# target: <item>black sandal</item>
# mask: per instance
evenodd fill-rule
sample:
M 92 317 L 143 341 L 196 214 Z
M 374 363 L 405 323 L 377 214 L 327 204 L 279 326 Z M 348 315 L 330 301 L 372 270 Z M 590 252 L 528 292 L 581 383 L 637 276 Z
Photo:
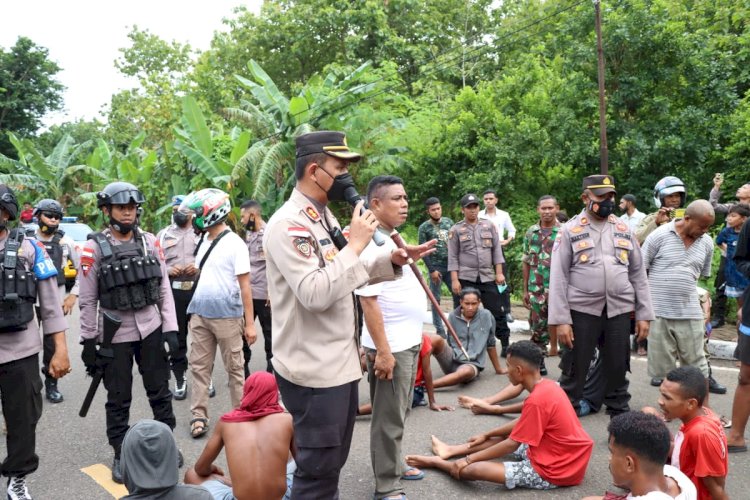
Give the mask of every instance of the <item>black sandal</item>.
M 192 438 L 197 439 L 204 435 L 208 432 L 208 419 L 199 417 L 198 418 L 194 418 L 189 422 L 191 427 L 190 433 Z

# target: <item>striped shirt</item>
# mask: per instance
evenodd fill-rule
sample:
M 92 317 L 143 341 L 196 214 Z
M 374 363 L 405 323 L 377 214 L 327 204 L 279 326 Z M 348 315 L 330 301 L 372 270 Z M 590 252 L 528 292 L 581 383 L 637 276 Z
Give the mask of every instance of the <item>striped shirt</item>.
M 713 252 L 713 243 L 710 236 L 704 235 L 687 248 L 675 228 L 675 220 L 659 227 L 648 236 L 642 247 L 643 259 L 648 271 L 652 302 L 656 316 L 669 319 L 703 319 L 703 314 L 696 289 L 698 279 L 701 275 L 707 277 L 711 275 L 711 263 Z

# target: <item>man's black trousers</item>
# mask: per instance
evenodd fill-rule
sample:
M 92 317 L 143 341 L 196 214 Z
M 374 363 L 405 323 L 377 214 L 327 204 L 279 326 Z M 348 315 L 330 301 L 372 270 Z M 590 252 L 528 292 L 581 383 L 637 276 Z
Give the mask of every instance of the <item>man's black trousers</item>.
M 155 420 L 162 422 L 174 430 L 176 422 L 172 406 L 172 394 L 169 388 L 170 367 L 163 345 L 161 328 L 139 341 L 113 344 L 114 358 L 105 368 L 103 381 L 107 392 L 106 413 L 107 435 L 110 445 L 114 448 L 116 457 L 119 457 L 120 447 L 128 428 L 130 408 L 132 399 L 133 360 L 138 364 L 138 368 Z
M 170 357 L 170 364 L 176 380 L 183 380 L 188 367 L 187 354 L 187 339 L 189 328 L 188 329 L 189 320 L 187 310 L 189 304 L 193 296 L 193 290 L 184 290 L 172 289 L 175 306 L 176 316 L 178 327 L 178 351 Z
M 271 313 L 271 308 L 266 300 L 262 299 L 253 299 L 253 303 L 254 319 L 258 317 L 264 339 L 264 344 L 267 366 L 266 370 L 271 374 L 273 371 L 271 360 L 272 356 L 271 337 L 272 320 Z M 252 351 L 243 335 L 243 346 L 244 368 L 245 379 L 250 375 L 249 367 Z

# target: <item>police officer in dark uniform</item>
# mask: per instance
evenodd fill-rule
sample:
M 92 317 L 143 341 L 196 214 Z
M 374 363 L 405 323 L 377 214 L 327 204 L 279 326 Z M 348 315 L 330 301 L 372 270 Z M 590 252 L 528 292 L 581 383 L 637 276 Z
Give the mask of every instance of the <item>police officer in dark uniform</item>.
M 58 201 L 51 199 L 42 199 L 36 205 L 33 211 L 33 216 L 38 220 L 38 226 L 34 234 L 35 239 L 43 244 L 57 271 L 57 283 L 64 314 L 70 314 L 77 300 L 79 289 L 79 278 L 77 274 L 75 281 L 69 292 L 66 292 L 66 279 L 64 270 L 69 258 L 76 269 L 79 264 L 78 252 L 75 247 L 75 243 L 59 228 L 63 213 L 63 207 Z M 45 391 L 46 399 L 52 403 L 61 403 L 64 399 L 58 388 L 57 379 L 49 375 L 49 363 L 54 353 L 54 343 L 51 337 L 45 336 L 43 343 L 43 363 L 42 372 L 45 377 Z
M 7 222 L 18 217 L 18 206 L 14 193 L 4 184 L 0 184 L 0 265 L 2 269 L 0 276 L 0 391 L 3 415 L 7 426 L 7 456 L 0 467 L 0 472 L 8 478 L 7 498 L 12 500 L 31 499 L 25 480 L 26 476 L 38 469 L 39 459 L 35 452 L 35 439 L 36 425 L 41 416 L 42 402 L 38 354 L 42 349 L 38 323 L 34 318 L 34 303 L 39 300 L 39 315 L 44 335 L 52 339 L 55 349 L 48 366 L 49 374 L 58 379 L 71 371 L 64 334 L 67 327 L 58 293 L 55 268 L 41 243 L 25 237 L 22 231 L 8 229 Z
M 171 352 L 178 351 L 177 326 L 174 303 L 163 255 L 154 236 L 139 229 L 137 225 L 138 208 L 146 201 L 140 191 L 132 184 L 114 181 L 97 194 L 97 203 L 109 223 L 105 230 L 94 234 L 86 244 L 81 254 L 80 306 L 81 341 L 83 345 L 82 359 L 88 370 L 93 370 L 103 362 L 97 351 L 97 341 L 101 339 L 99 327 L 102 313 L 107 312 L 120 318 L 122 323 L 113 340 L 113 360 L 105 364 L 103 380 L 107 393 L 106 411 L 108 440 L 115 453 L 111 479 L 122 484 L 120 464 L 120 448 L 128 426 L 132 392 L 132 377 L 133 359 L 137 363 L 155 420 L 161 421 L 174 429 L 176 423 L 172 405 L 172 394 L 169 388 L 170 367 L 165 343 Z
M 471 287 L 480 291 L 483 305 L 492 313 L 496 323 L 495 337 L 501 341 L 503 358 L 508 347 L 510 334 L 498 287 L 506 286 L 506 280 L 502 270 L 504 259 L 496 225 L 492 221 L 478 218 L 479 208 L 479 198 L 474 194 L 467 194 L 460 200 L 464 219 L 452 227 L 448 236 L 448 270 L 451 274 L 452 292 L 458 297 L 463 287 Z

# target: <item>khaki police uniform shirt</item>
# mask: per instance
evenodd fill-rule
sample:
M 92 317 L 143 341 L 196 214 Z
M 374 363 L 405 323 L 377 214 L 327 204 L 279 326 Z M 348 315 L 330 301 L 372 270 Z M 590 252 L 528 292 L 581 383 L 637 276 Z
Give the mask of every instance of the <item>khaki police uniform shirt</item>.
M 163 253 L 158 246 L 155 236 L 150 233 L 141 232 L 146 247 L 146 251 L 158 259 L 162 271 L 161 300 L 156 304 L 146 306 L 138 310 L 121 311 L 98 308 L 98 273 L 101 260 L 101 250 L 95 240 L 88 240 L 82 251 L 80 273 L 81 273 L 79 302 L 80 312 L 80 335 L 82 340 L 96 338 L 101 340 L 99 332 L 103 332 L 103 312 L 107 312 L 121 319 L 122 323 L 114 338 L 112 343 L 120 343 L 138 341 L 148 336 L 161 326 L 163 332 L 178 330 L 173 296 L 170 289 L 170 285 Z M 113 247 L 123 243 L 113 237 L 109 228 L 102 231 Z
M 176 266 L 183 268 L 189 264 L 195 264 L 195 258 L 194 254 L 199 238 L 195 233 L 190 223 L 184 229 L 174 224 L 171 225 L 161 230 L 157 235 L 157 239 L 163 252 L 168 272 Z M 191 291 L 198 274 L 197 274 L 190 276 L 178 276 L 173 279 L 171 286 L 176 289 Z
M 390 249 L 379 252 L 369 261 L 362 260 L 348 245 L 338 252 L 324 224 L 331 229 L 340 225 L 329 209 L 313 202 L 295 188 L 290 198 L 272 217 L 267 224 L 263 241 L 266 257 L 269 294 L 273 309 L 272 363 L 276 372 L 285 379 L 297 385 L 317 388 L 334 387 L 360 379 L 362 374 L 359 359 L 353 291 L 365 284 L 395 279 L 402 269 L 390 262 Z
M 268 289 L 266 273 L 266 255 L 263 246 L 263 238 L 266 226 L 264 225 L 256 231 L 247 231 L 245 239 L 249 252 L 251 268 L 251 280 L 252 298 L 255 300 L 268 300 Z
M 62 250 L 62 263 L 63 269 L 67 264 L 67 260 L 70 259 L 74 268 L 78 270 L 79 264 L 79 256 L 74 241 L 66 235 L 61 238 L 60 243 Z M 79 295 L 80 277 L 80 273 L 77 272 L 74 284 L 68 293 L 65 291 L 65 285 L 60 285 L 59 290 L 63 300 L 67 294 L 78 295 Z M 55 235 L 47 235 L 38 230 L 37 230 L 34 237 L 41 241 L 48 242 L 52 240 Z M 64 270 L 60 270 L 59 272 L 64 272 Z
M 572 324 L 571 310 L 600 317 L 606 305 L 607 318 L 635 311 L 636 320 L 654 320 L 654 315 L 645 267 L 642 261 L 641 249 L 628 225 L 613 215 L 604 221 L 592 221 L 591 216 L 584 210 L 566 223 L 560 231 L 553 247 L 549 292 L 549 309 L 548 322 L 551 326 Z
M 47 335 L 67 331 L 67 323 L 63 314 L 62 305 L 59 295 L 56 275 L 49 278 L 37 281 L 37 294 L 43 334 Z M 27 324 L 26 330 L 0 334 L 0 365 L 12 361 L 22 359 L 40 352 L 43 346 L 36 317 Z M 24 238 L 18 253 L 18 258 L 22 259 L 27 270 L 32 271 L 34 266 L 35 252 L 34 245 L 42 245 Z M 6 230 L 0 242 L 0 252 L 5 248 L 9 232 Z
M 496 276 L 495 265 L 505 263 L 496 226 L 492 221 L 480 218 L 476 224 L 470 224 L 463 220 L 454 225 L 449 232 L 448 239 L 448 271 L 458 271 L 458 279 L 474 282 L 479 281 L 483 283 L 494 282 Z

